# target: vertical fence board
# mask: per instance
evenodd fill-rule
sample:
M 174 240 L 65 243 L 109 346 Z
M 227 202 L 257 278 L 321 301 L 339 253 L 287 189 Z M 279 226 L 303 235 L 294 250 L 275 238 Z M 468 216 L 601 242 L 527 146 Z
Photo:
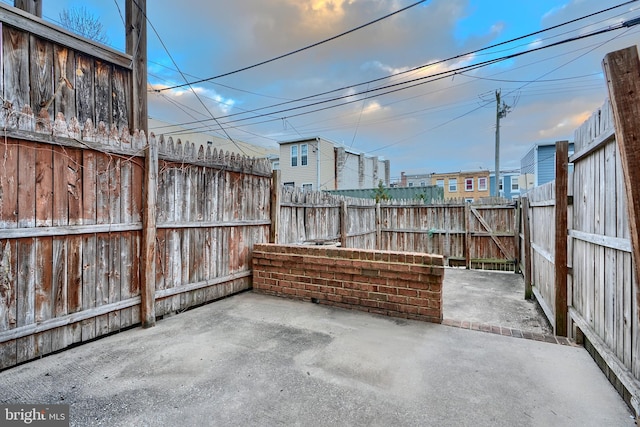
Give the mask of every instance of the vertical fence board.
M 82 54 L 77 54 L 76 59 L 75 86 L 76 90 L 76 109 L 80 123 L 84 123 L 89 120 L 96 124 L 95 107 L 95 97 L 94 93 L 95 89 L 94 78 L 94 64 L 92 59 L 86 55 Z
M 120 236 L 111 234 L 105 241 L 107 245 L 109 263 L 108 261 L 107 267 L 108 271 L 107 282 L 107 303 L 114 303 L 120 301 L 121 297 L 121 240 Z M 120 310 L 116 310 L 108 313 L 108 333 L 120 330 Z
M 35 114 L 39 117 L 44 118 L 48 118 L 53 116 L 54 85 L 53 82 L 53 44 L 37 36 L 31 35 L 30 39 L 30 66 L 31 98 L 30 103 Z
M 121 129 L 129 124 L 129 107 L 131 100 L 131 86 L 130 73 L 126 72 L 118 67 L 114 66 L 112 72 L 112 79 L 111 84 L 113 95 L 111 98 L 112 104 L 111 108 L 112 114 L 110 122 L 114 125 Z
M 83 224 L 91 225 L 97 223 L 97 194 L 96 196 L 98 175 L 96 153 L 92 151 L 87 150 L 82 152 L 82 192 Z M 96 306 L 96 235 L 92 234 L 83 236 L 82 244 L 77 248 L 82 250 L 82 309 L 87 310 Z M 81 337 L 82 341 L 87 341 L 96 337 L 96 318 L 90 318 L 82 321 Z
M 52 309 L 51 318 L 56 318 L 68 314 L 68 286 L 69 280 L 68 276 L 67 251 L 67 243 L 66 238 L 54 237 L 52 243 L 52 272 L 51 287 Z M 54 329 L 52 336 L 52 345 L 51 350 L 56 351 L 66 347 L 70 342 L 70 337 L 68 331 L 68 326 Z
M 32 325 L 35 321 L 36 297 L 35 271 L 34 266 L 37 266 L 36 257 L 36 246 L 35 239 L 31 238 L 18 239 L 18 256 L 16 311 L 16 327 Z M 35 336 L 31 335 L 17 340 L 17 355 L 16 359 L 17 363 L 32 359 L 36 356 L 35 345 Z
M 107 124 L 111 122 L 112 114 L 112 101 L 111 76 L 112 66 L 109 64 L 99 60 L 94 60 L 95 72 L 95 104 L 96 124 L 102 122 Z
M 51 237 L 42 237 L 35 240 L 36 252 L 35 259 L 36 263 L 32 265 L 35 289 L 35 323 L 41 323 L 52 318 L 53 306 L 52 280 L 53 276 L 52 263 L 49 261 L 53 259 L 53 243 Z M 34 354 L 39 355 L 46 354 L 51 352 L 51 336 L 53 332 L 49 330 L 35 334 L 35 343 Z
M 0 148 L 1 159 L 0 164 L 0 228 L 17 228 L 18 198 L 18 171 L 19 145 L 13 140 L 4 138 Z
M 65 47 L 58 45 L 54 45 L 54 78 L 55 92 L 54 113 L 62 113 L 68 118 L 77 117 L 77 113 L 75 101 L 75 52 Z
M 68 261 L 67 280 L 67 307 L 68 313 L 76 313 L 82 311 L 83 307 L 83 261 L 82 256 L 83 250 L 82 245 L 83 239 L 79 236 L 69 236 L 67 239 L 68 246 L 67 257 Z M 67 326 L 68 344 L 74 344 L 82 341 L 82 323 L 78 322 Z
M 4 99 L 12 105 L 14 114 L 19 114 L 23 106 L 30 103 L 29 88 L 30 88 L 29 77 L 29 35 L 10 26 L 2 25 L 2 36 L 3 66 L 5 70 L 11 70 L 11 72 L 3 72 Z
M 50 225 L 56 226 L 69 225 L 69 213 L 70 209 L 69 202 L 69 157 L 66 151 L 63 147 L 54 147 L 52 156 L 49 162 L 52 170 L 52 178 L 53 180 L 51 192 L 52 208 L 52 220 Z
M 2 253 L 0 256 L 0 309 L 0 331 L 12 329 L 17 326 L 16 313 L 18 286 L 18 282 L 17 275 L 18 271 L 17 256 L 17 244 L 15 240 L 13 241 L 5 240 L 7 241 L 0 241 L 0 250 Z M 11 340 L 0 344 L 0 369 L 12 366 L 17 363 L 17 349 L 16 340 Z
M 53 195 L 54 191 L 53 184 L 53 169 L 52 164 L 53 154 L 50 146 L 43 144 L 36 144 L 34 149 L 36 154 L 35 173 L 35 196 L 36 202 L 35 206 L 36 212 L 35 222 L 36 226 L 53 226 Z
M 36 224 L 36 150 L 33 144 L 21 144 L 19 147 L 19 157 L 18 190 L 18 227 L 34 227 Z
M 96 271 L 95 280 L 95 304 L 97 308 L 108 303 L 109 299 L 110 257 L 111 253 L 109 249 L 110 235 L 103 233 L 96 234 L 95 258 Z M 112 160 L 108 154 L 98 154 L 96 157 L 96 224 L 110 224 L 110 198 L 109 175 L 110 167 Z M 104 314 L 96 317 L 96 333 L 98 337 L 109 333 L 109 314 Z
M 125 300 L 131 298 L 132 264 L 132 232 L 120 233 L 120 253 L 118 258 L 120 261 L 120 299 Z M 136 192 L 136 188 L 132 186 L 132 162 L 128 160 L 122 160 L 120 166 L 120 178 L 119 182 L 120 190 L 120 222 L 127 224 L 132 223 L 132 192 Z M 132 317 L 133 308 L 120 309 L 120 327 L 125 328 L 136 322 Z
M 109 245 L 110 241 L 109 234 L 101 233 L 96 236 L 95 262 L 96 266 L 95 283 L 95 306 L 99 307 L 109 303 L 109 279 L 111 274 L 110 265 L 110 249 Z M 96 335 L 101 336 L 109 333 L 109 314 L 103 314 L 96 317 Z

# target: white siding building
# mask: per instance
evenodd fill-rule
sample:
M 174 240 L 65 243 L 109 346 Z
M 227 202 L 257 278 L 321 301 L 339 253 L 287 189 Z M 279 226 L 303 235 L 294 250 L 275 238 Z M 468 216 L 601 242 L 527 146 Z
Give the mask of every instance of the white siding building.
M 389 186 L 390 172 L 390 162 L 376 157 L 369 157 L 341 147 L 334 143 L 320 137 L 313 137 L 280 142 L 280 152 L 279 165 L 283 184 L 310 190 L 329 190 L 375 188 L 381 179 L 385 186 Z

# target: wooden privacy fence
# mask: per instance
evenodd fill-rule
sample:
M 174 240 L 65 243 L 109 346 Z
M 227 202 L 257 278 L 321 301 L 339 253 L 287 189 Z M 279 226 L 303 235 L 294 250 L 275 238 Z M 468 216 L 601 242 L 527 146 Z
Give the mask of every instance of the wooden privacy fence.
M 555 325 L 555 181 L 553 181 L 528 191 L 522 201 L 522 207 L 521 211 L 523 228 L 523 245 L 521 270 L 525 272 L 526 298 L 530 298 L 533 293 L 551 324 Z
M 518 218 L 515 204 L 497 205 L 477 205 L 462 203 L 428 205 L 414 201 L 386 201 L 376 204 L 375 200 L 351 198 L 279 186 L 279 175 L 277 170 L 274 174 L 274 188 L 281 188 L 272 200 L 272 242 L 283 244 L 314 244 L 339 243 L 342 247 L 431 253 L 443 255 L 451 265 L 463 265 L 473 268 L 512 270 L 517 269 L 518 247 Z
M 426 205 L 402 202 L 398 203 L 391 202 L 380 204 L 380 220 L 381 224 L 380 247 L 386 250 L 414 251 L 427 253 L 442 254 L 448 261 L 449 265 L 462 265 L 472 268 L 494 269 L 512 271 L 516 268 L 518 255 L 517 248 L 518 225 L 515 204 L 489 205 L 463 203 Z
M 196 153 L 192 144 L 185 145 L 161 138 L 159 145 L 160 160 L 158 186 L 157 241 L 155 267 L 155 310 L 157 315 L 175 312 L 249 288 L 251 284 L 251 252 L 254 243 L 268 243 L 270 225 L 271 167 L 267 159 L 251 159 L 241 156 L 202 148 Z
M 611 99 L 593 114 L 590 119 L 575 131 L 575 154 L 568 158 L 566 143 L 558 145 L 556 156 L 556 181 L 526 194 L 522 204 L 524 269 L 526 286 L 530 286 L 559 335 L 569 335 L 579 340 L 584 340 L 587 347 L 611 381 L 636 412 L 640 414 L 640 325 L 638 297 L 640 190 L 637 185 L 640 175 L 640 143 L 637 137 L 640 132 L 639 118 L 640 68 L 637 49 L 633 47 L 607 55 L 604 62 Z M 573 174 L 567 176 L 564 171 L 570 161 L 573 165 Z
M 1 57 L 4 69 L 0 76 L 4 99 L 0 120 L 4 133 L 0 146 L 0 369 L 137 324 L 152 325 L 158 316 L 182 310 L 250 287 L 250 254 L 253 243 L 269 240 L 271 168 L 267 160 L 254 160 L 209 149 L 196 149 L 192 144 L 130 132 L 129 128 L 146 127 L 145 1 L 127 2 L 126 15 L 132 31 L 127 31 L 127 51 L 132 54 L 124 54 L 73 35 L 17 9 L 0 4 Z
M 193 145 L 152 137 L 147 141 L 142 133 L 123 139 L 111 139 L 109 135 L 84 129 L 82 140 L 17 129 L 8 131 L 0 146 L 0 337 L 0 369 L 140 323 L 141 319 L 150 325 L 159 316 L 221 297 L 250 287 L 250 253 L 253 242 L 268 242 L 270 199 L 270 166 L 266 160 L 254 160 L 210 150 L 195 152 Z M 150 208 L 143 189 L 153 187 L 152 176 L 144 165 L 145 161 L 159 166 L 157 184 L 157 225 L 143 227 L 143 213 Z M 143 257 L 146 248 L 155 256 L 149 259 Z M 149 271 L 155 272 L 150 281 L 144 279 Z
M 60 114 L 70 120 L 68 131 L 75 135 L 90 121 L 90 127 L 103 126 L 108 133 L 118 131 L 125 135 L 129 135 L 129 129 L 146 129 L 146 101 L 136 109 L 132 107 L 141 94 L 146 95 L 146 80 L 141 84 L 133 78 L 139 67 L 136 59 L 147 47 L 137 39 L 128 40 L 138 34 L 136 29 L 127 35 L 128 42 L 137 47 L 134 55 L 118 52 L 106 46 L 83 39 L 12 7 L 0 3 L 1 56 L 4 71 L 2 75 L 3 101 L 2 120 L 7 122 L 9 128 L 35 128 L 46 133 L 62 123 L 53 121 Z

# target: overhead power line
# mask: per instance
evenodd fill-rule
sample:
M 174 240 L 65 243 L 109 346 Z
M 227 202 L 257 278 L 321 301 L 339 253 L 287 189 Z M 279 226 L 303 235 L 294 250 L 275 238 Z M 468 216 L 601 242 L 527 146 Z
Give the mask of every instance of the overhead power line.
M 219 75 L 169 87 L 156 90 L 159 91 L 164 91 L 188 86 L 193 84 L 197 84 L 227 76 L 261 66 L 284 58 L 321 45 L 339 38 L 374 24 L 426 2 L 427 0 L 420 0 L 410 5 L 388 14 L 384 16 L 329 38 L 278 56 L 261 62 Z
M 240 115 L 249 114 L 290 104 L 304 101 L 370 84 L 420 70 L 440 64 L 470 56 L 481 52 L 528 38 L 595 16 L 596 16 L 638 1 L 639 0 L 631 0 L 626 2 L 549 27 L 511 39 L 434 62 L 422 65 L 396 73 L 367 81 L 342 87 L 319 93 L 302 97 L 287 101 L 253 109 L 243 111 L 218 117 L 218 119 L 226 119 Z M 316 105 L 325 102 L 332 102 L 340 99 L 380 90 L 391 87 L 392 85 L 387 85 L 346 96 L 330 98 L 302 106 L 294 107 L 264 114 L 256 115 L 252 117 L 248 118 L 229 121 L 228 123 L 262 117 Z M 202 121 L 183 122 L 179 125 L 185 126 L 195 124 L 202 124 Z M 399 85 L 417 81 L 414 79 L 400 83 L 394 84 Z M 492 64 L 494 60 L 489 60 L 479 64 Z M 635 25 L 634 20 L 630 20 L 625 23 Z M 519 55 L 519 53 L 514 56 L 510 56 L 502 57 L 508 59 Z M 422 79 L 430 78 L 438 74 L 423 77 Z M 614 29 L 623 28 L 624 23 Z M 478 64 L 469 67 L 474 70 Z M 458 71 L 465 71 L 463 66 Z M 549 47 L 557 44 L 545 45 Z M 209 79 L 201 79 L 201 81 L 206 81 Z
M 145 10 L 140 6 L 136 0 L 133 0 L 134 3 L 139 10 L 143 13 L 144 17 L 149 24 L 156 35 L 156 36 L 166 52 L 169 58 L 172 62 L 185 81 L 188 81 L 185 76 L 178 66 L 176 62 L 165 44 L 159 34 L 155 27 L 146 14 Z M 198 100 L 207 113 L 211 116 L 211 119 L 215 121 L 225 135 L 236 147 L 240 151 L 244 154 L 247 155 L 247 154 L 243 149 L 227 132 L 220 124 L 216 118 L 211 112 L 210 110 L 198 95 L 193 87 L 189 82 L 187 84 L 194 95 Z
M 287 113 L 291 111 L 308 108 L 357 96 L 385 90 L 385 91 L 377 94 L 378 96 L 390 94 L 429 83 L 456 75 L 468 71 L 480 68 L 527 54 L 562 45 L 568 43 L 627 27 L 632 23 L 635 25 L 640 24 L 640 19 L 634 19 L 590 33 L 566 39 L 547 45 L 488 60 L 475 64 L 469 65 L 446 71 L 437 73 L 403 82 L 391 84 L 372 89 L 362 91 L 357 93 L 340 96 L 330 99 L 311 103 L 304 105 L 261 114 L 249 117 L 226 121 L 221 123 L 221 125 L 226 125 L 243 121 L 255 119 L 276 114 Z M 320 108 L 287 116 L 289 118 L 338 107 L 361 101 L 363 99 L 356 99 L 343 102 L 339 104 Z M 270 122 L 278 119 L 272 119 L 259 122 L 260 123 Z M 221 119 L 230 116 L 222 116 Z

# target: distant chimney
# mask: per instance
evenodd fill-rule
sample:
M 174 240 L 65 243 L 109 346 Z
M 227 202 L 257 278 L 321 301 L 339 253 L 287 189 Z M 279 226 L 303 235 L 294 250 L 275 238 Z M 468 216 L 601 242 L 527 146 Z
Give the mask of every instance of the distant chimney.
M 407 187 L 407 178 L 405 174 L 405 172 L 401 172 L 401 176 L 400 185 L 402 187 Z

